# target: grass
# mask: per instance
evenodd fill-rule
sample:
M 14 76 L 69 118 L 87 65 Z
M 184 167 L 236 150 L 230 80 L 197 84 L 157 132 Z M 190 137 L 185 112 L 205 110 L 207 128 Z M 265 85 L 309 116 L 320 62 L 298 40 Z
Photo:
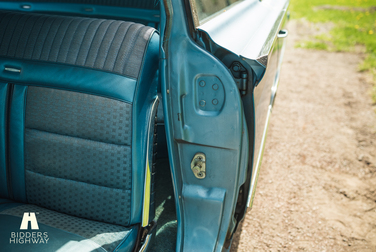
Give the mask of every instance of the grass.
M 321 34 L 312 38 L 310 41 L 303 41 L 297 44 L 297 47 L 312 49 L 334 51 L 354 51 L 356 45 L 361 45 L 365 47 L 366 53 L 366 57 L 364 61 L 359 67 L 359 71 L 368 71 L 372 73 L 376 82 L 376 0 L 291 0 L 290 9 L 292 18 L 298 19 L 304 18 L 313 23 L 331 23 L 335 26 L 330 30 L 329 34 Z M 376 103 L 376 83 L 372 95 L 374 103 Z

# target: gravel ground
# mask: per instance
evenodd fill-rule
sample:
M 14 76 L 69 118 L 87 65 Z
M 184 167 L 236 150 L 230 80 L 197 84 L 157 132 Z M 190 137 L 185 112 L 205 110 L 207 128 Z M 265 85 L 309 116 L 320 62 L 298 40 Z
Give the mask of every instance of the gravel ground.
M 358 72 L 357 68 L 363 57 L 362 53 L 340 53 L 299 49 L 293 48 L 297 41 L 305 38 L 321 28 L 302 21 L 292 21 L 289 25 L 289 35 L 282 70 L 278 94 L 272 114 L 263 161 L 253 208 L 249 211 L 235 234 L 231 252 L 240 251 L 376 251 L 376 119 L 375 108 L 370 97 L 371 82 L 368 74 Z

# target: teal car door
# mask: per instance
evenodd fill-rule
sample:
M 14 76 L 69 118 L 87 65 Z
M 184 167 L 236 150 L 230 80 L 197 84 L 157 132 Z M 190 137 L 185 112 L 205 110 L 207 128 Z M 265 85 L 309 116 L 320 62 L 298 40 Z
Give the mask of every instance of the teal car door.
M 272 88 L 275 84 L 278 65 L 277 37 L 289 1 L 250 1 L 164 0 L 161 15 L 162 58 L 160 70 L 167 142 L 176 202 L 176 209 L 178 224 L 177 251 L 227 251 L 230 247 L 232 236 L 252 199 L 254 194 L 271 107 Z

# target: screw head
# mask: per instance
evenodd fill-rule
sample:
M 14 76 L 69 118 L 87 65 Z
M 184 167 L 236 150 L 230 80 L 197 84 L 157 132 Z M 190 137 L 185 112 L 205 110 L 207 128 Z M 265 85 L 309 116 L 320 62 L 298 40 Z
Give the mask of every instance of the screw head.
M 199 86 L 204 87 L 205 87 L 206 83 L 206 82 L 202 80 L 199 82 Z
M 217 105 L 218 104 L 218 100 L 217 99 L 213 99 L 212 102 L 213 105 Z
M 218 90 L 219 87 L 218 84 L 213 84 L 212 89 L 214 90 Z
M 206 101 L 205 100 L 201 100 L 199 103 L 200 106 L 203 107 L 206 105 Z
M 197 177 L 201 179 L 205 178 L 205 172 L 199 172 L 198 174 L 197 172 Z

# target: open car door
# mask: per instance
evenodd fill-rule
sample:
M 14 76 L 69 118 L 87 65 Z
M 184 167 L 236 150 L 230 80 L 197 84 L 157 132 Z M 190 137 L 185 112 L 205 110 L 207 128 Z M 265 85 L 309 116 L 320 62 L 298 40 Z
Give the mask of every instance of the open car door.
M 252 204 L 259 171 L 268 123 L 278 83 L 280 49 L 284 45 L 278 40 L 288 34 L 283 28 L 288 0 L 268 0 L 264 1 L 252 0 L 241 1 L 175 0 L 164 0 L 161 14 L 162 60 L 160 66 L 167 141 L 175 194 L 178 225 L 177 251 L 228 251 L 232 236 L 239 222 L 244 216 L 247 207 Z

